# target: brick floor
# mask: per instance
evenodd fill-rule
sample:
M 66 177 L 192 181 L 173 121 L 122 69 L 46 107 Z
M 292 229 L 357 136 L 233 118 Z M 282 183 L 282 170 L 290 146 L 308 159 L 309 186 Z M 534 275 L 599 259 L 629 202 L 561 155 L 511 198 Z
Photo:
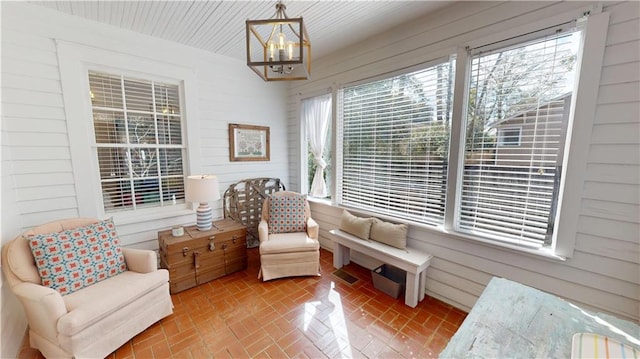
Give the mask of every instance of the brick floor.
M 375 289 L 372 284 L 370 271 L 352 262 L 342 269 L 359 280 L 351 285 L 333 274 L 332 253 L 321 249 L 321 277 L 295 277 L 262 282 L 257 279 L 259 264 L 258 249 L 250 249 L 248 269 L 173 295 L 174 314 L 155 324 L 126 343 L 107 358 L 131 358 L 427 358 L 436 357 L 465 318 L 466 313 L 428 296 L 414 308 L 406 307 L 403 296 L 395 299 Z M 43 358 L 37 350 L 29 348 L 26 337 L 18 359 Z

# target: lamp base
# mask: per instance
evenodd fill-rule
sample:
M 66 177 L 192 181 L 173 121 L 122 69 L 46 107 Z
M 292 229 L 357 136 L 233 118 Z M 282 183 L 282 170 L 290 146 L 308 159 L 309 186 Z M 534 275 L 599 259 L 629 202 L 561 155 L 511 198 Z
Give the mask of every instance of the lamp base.
M 200 203 L 200 204 L 196 211 L 197 217 L 197 229 L 201 231 L 206 231 L 211 229 L 213 224 L 212 217 L 212 208 L 206 203 Z

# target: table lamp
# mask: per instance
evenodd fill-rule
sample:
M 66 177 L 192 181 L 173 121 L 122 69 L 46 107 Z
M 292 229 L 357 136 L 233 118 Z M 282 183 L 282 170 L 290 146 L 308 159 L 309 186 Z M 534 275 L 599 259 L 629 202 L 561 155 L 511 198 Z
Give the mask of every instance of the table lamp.
M 212 209 L 209 204 L 209 202 L 219 200 L 220 198 L 220 193 L 218 180 L 215 175 L 195 175 L 187 177 L 185 198 L 187 202 L 199 203 L 199 207 L 197 209 L 197 229 L 201 231 L 211 230 L 213 220 Z

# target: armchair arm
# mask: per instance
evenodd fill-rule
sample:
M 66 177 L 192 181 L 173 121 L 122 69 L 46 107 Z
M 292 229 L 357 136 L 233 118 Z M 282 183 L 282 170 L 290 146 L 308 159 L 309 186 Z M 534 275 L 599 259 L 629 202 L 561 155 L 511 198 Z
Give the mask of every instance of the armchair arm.
M 267 221 L 263 220 L 261 220 L 258 227 L 258 231 L 260 243 L 264 242 L 268 240 L 268 225 Z
M 313 239 L 318 240 L 319 232 L 319 226 L 316 221 L 309 217 L 307 221 L 307 231 L 309 238 Z
M 23 305 L 29 324 L 32 330 L 53 342 L 57 342 L 58 331 L 57 330 L 57 323 L 59 319 L 67 313 L 67 309 L 60 293 L 51 288 L 27 282 L 23 282 L 11 288 Z
M 157 270 L 157 257 L 155 252 L 151 250 L 146 250 L 127 248 L 122 248 L 123 253 L 128 269 L 135 272 L 142 273 L 148 273 L 153 272 Z

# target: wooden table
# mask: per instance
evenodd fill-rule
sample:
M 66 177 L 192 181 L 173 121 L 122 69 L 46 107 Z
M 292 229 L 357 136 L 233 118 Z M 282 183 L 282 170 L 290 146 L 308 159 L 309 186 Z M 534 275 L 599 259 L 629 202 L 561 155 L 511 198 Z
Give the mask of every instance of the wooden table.
M 571 358 L 572 334 L 584 332 L 600 334 L 635 347 L 640 347 L 640 328 L 638 324 L 623 320 L 601 313 L 592 313 L 555 296 L 503 278 L 492 278 L 482 294 L 461 326 L 441 353 L 439 358 Z

